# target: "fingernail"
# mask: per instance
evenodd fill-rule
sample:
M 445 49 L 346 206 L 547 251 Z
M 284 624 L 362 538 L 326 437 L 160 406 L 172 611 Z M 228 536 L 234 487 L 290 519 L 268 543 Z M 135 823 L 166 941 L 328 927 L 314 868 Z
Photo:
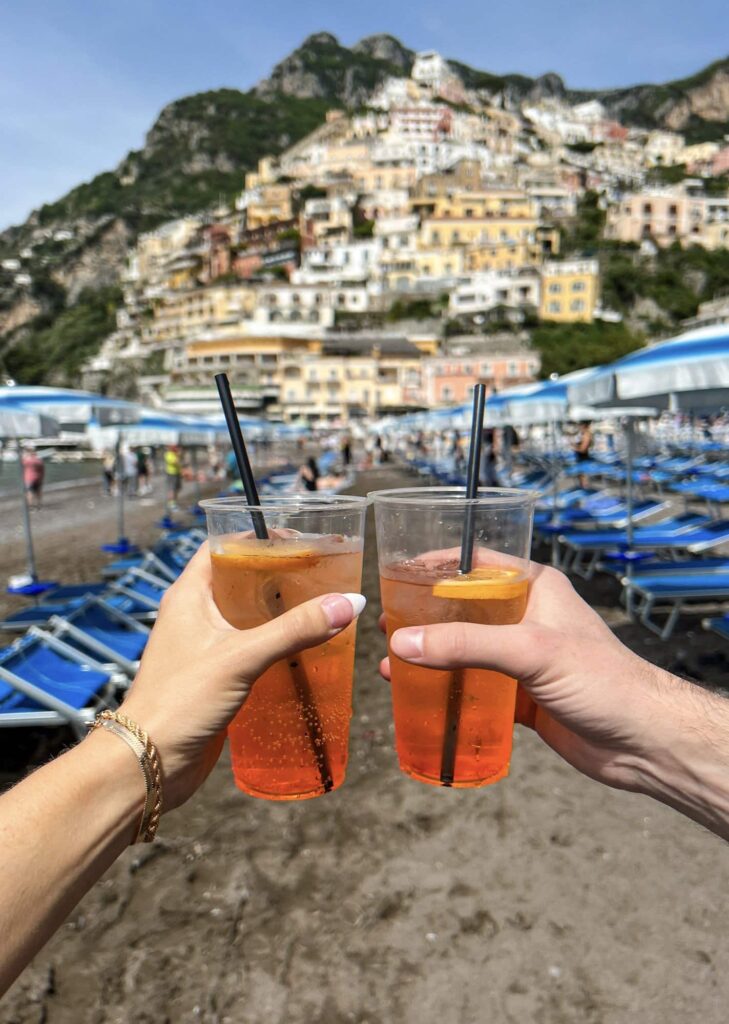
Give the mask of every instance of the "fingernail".
M 362 594 L 329 594 L 322 600 L 321 605 L 332 629 L 338 629 L 347 625 L 361 613 L 367 601 Z
M 390 642 L 391 649 L 399 658 L 408 659 L 422 657 L 424 652 L 424 632 L 422 628 L 406 628 L 396 631 L 393 635 Z

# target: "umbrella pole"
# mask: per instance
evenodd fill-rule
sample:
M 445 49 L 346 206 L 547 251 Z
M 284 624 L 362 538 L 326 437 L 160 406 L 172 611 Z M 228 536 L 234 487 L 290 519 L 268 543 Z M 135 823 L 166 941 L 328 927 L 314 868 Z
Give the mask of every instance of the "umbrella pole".
M 194 494 L 194 507 L 197 511 L 201 498 L 201 491 L 198 473 L 198 466 L 197 449 L 194 444 L 191 449 L 191 463 L 193 472 Z
M 128 540 L 125 535 L 125 519 L 124 496 L 125 479 L 122 459 L 121 444 L 121 432 L 119 432 L 117 437 L 115 454 L 116 458 L 117 476 L 117 521 L 118 545 L 125 548 L 128 544 Z
M 632 552 L 634 536 L 633 511 L 634 503 L 633 478 L 633 469 L 635 454 L 635 437 L 633 420 L 628 418 L 625 425 L 626 439 L 626 506 L 627 520 L 626 529 L 627 551 Z M 632 589 L 629 584 L 627 592 L 626 608 L 629 618 L 633 619 L 633 608 Z M 630 584 L 633 568 L 632 559 L 628 558 L 626 564 L 626 575 Z
M 18 475 L 22 512 L 26 551 L 26 558 L 28 570 L 34 584 L 37 580 L 37 571 L 35 559 L 29 508 L 25 487 L 22 459 L 22 450 L 20 442 L 18 442 Z
M 552 526 L 556 523 L 558 516 L 557 501 L 558 503 L 560 469 L 557 457 L 557 438 L 556 421 L 552 420 L 550 423 L 550 432 L 552 452 L 552 496 L 553 500 L 552 517 Z M 558 553 L 558 544 L 556 534 L 552 533 L 551 547 L 552 549 L 552 565 L 557 567 L 558 563 L 557 551 Z

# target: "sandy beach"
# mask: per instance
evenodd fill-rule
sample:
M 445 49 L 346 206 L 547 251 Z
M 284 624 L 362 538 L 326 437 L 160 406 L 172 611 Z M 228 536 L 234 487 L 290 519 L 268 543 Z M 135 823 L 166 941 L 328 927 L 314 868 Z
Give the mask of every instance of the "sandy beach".
M 130 849 L 95 887 L 0 1005 L 1 1024 L 467 1024 L 694 1024 L 726 1024 L 729 1001 L 729 859 L 726 846 L 694 824 L 646 798 L 614 792 L 580 776 L 526 730 L 517 729 L 510 779 L 477 792 L 444 790 L 417 784 L 397 771 L 388 691 L 376 669 L 385 645 L 377 628 L 379 605 L 373 525 L 370 520 L 364 589 L 370 601 L 359 627 L 355 704 L 347 781 L 336 794 L 299 804 L 269 803 L 246 797 L 233 786 L 226 753 L 199 795 L 163 820 L 156 844 Z M 105 560 L 97 545 L 115 536 L 112 504 L 101 521 L 98 486 L 51 494 L 47 508 L 34 519 L 41 573 L 70 581 L 93 577 Z M 696 616 L 683 620 L 669 645 L 626 621 L 617 604 L 617 584 L 602 578 L 579 588 L 627 644 L 659 664 L 698 674 L 707 685 L 726 683 L 727 671 Z M 22 568 L 22 555 L 7 503 L 2 508 L 0 579 Z M 141 543 L 153 539 L 160 508 L 139 502 L 129 510 L 129 534 Z M 401 469 L 384 469 L 360 475 L 358 493 L 411 481 Z M 2 735 L 7 782 L 23 741 Z

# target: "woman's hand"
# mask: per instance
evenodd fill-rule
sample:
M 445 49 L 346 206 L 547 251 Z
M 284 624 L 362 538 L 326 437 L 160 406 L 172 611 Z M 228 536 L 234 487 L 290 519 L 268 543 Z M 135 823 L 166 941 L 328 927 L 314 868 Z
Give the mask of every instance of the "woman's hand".
M 254 681 L 276 660 L 330 639 L 353 621 L 363 608 L 365 599 L 358 595 L 329 594 L 297 606 L 267 624 L 248 630 L 236 630 L 225 621 L 213 601 L 209 548 L 205 542 L 164 597 L 137 676 L 121 710 L 146 730 L 159 751 L 163 774 L 164 811 L 180 805 L 202 784 L 217 760 L 224 741 L 224 730 L 244 701 Z
M 532 563 L 528 607 L 520 624 L 491 626 L 462 623 L 450 623 L 400 629 L 391 637 L 390 652 L 411 663 L 442 669 L 481 667 L 503 672 L 520 680 L 521 687 L 517 704 L 517 721 L 532 726 L 553 749 L 586 775 L 619 788 L 638 789 L 659 734 L 657 710 L 664 694 L 685 684 L 638 657 L 618 641 L 606 624 L 576 593 L 564 573 Z M 383 674 L 389 679 L 390 667 L 387 658 L 382 665 Z

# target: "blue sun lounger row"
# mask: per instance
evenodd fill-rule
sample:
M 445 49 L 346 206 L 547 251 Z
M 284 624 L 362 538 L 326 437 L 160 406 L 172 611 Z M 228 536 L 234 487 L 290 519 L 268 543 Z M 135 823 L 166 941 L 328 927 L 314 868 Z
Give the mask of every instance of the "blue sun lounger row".
M 0 625 L 4 631 L 25 633 L 0 653 L 0 726 L 68 726 L 80 737 L 86 725 L 103 706 L 116 706 L 118 698 L 134 677 L 151 629 L 145 623 L 155 619 L 163 594 L 185 566 L 205 535 L 195 528 L 166 536 L 153 550 L 144 552 L 113 570 L 120 575 L 103 581 L 55 587 L 41 601 L 8 616 Z
M 588 579 L 592 578 L 602 556 L 607 552 L 632 550 L 660 552 L 666 555 L 675 555 L 685 552 L 695 554 L 707 551 L 729 542 L 729 520 L 696 519 L 694 513 L 687 513 L 655 524 L 634 530 L 631 542 L 626 530 L 584 531 L 580 530 L 564 531 L 558 535 L 558 540 L 564 549 L 564 554 L 560 561 L 560 568 Z

